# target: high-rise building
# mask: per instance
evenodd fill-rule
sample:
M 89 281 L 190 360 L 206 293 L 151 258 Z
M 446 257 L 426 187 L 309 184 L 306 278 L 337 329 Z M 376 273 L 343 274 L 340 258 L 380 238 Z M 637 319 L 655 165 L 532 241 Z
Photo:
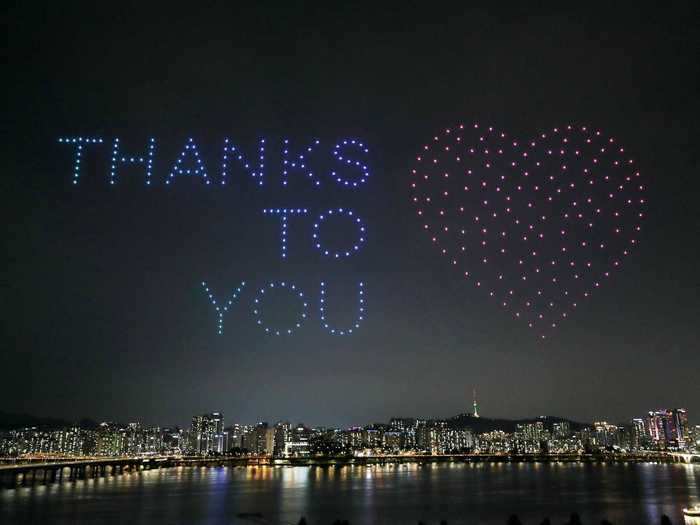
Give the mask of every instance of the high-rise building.
M 118 456 L 126 453 L 126 435 L 122 428 L 114 423 L 108 422 L 102 422 L 99 426 L 96 432 L 95 445 L 95 450 L 97 455 L 106 456 Z
M 479 437 L 478 444 L 478 448 L 481 452 L 496 453 L 510 452 L 514 443 L 512 442 L 513 435 L 500 430 L 496 430 L 491 432 L 483 433 Z
M 391 418 L 389 422 L 389 427 L 390 431 L 404 432 L 410 429 L 415 427 L 416 420 L 413 418 Z
M 228 445 L 227 440 L 227 434 L 224 430 L 224 421 L 223 416 L 220 412 L 215 412 L 210 415 L 210 423 L 213 434 L 213 451 L 219 453 L 224 453 L 226 450 Z
M 311 429 L 307 428 L 301 423 L 292 428 L 290 428 L 290 431 L 287 435 L 287 439 L 284 444 L 283 455 L 286 457 L 303 457 L 309 455 L 310 440 L 312 433 Z
M 652 443 L 659 448 L 674 448 L 683 449 L 687 447 L 690 442 L 688 418 L 686 409 L 681 408 L 675 409 L 661 409 L 649 412 L 645 419 L 648 434 Z
M 252 431 L 253 427 L 250 425 L 245 425 L 234 423 L 234 424 L 226 428 L 224 432 L 227 437 L 227 441 L 226 450 L 227 452 L 233 449 L 246 449 L 250 450 L 248 446 L 250 440 L 246 438 Z
M 570 423 L 567 421 L 557 422 L 553 423 L 553 437 L 556 439 L 564 439 L 570 436 L 571 432 L 570 427 Z
M 415 434 L 416 448 L 420 449 L 425 451 L 430 449 L 430 429 L 429 422 L 423 419 L 416 419 Z
M 620 446 L 620 434 L 618 426 L 604 421 L 594 422 L 593 427 L 594 432 L 593 437 L 593 444 L 599 447 L 607 447 Z
M 308 456 L 310 451 L 310 439 L 312 434 L 312 430 L 306 427 L 301 423 L 293 427 L 289 422 L 279 422 L 275 425 L 274 432 L 274 448 L 273 455 L 277 457 L 301 457 Z
M 192 417 L 191 448 L 195 454 L 220 453 L 225 452 L 227 445 L 226 434 L 224 431 L 224 424 L 223 415 L 219 412 L 211 413 Z
M 404 446 L 404 438 L 402 432 L 398 431 L 390 430 L 383 433 L 383 449 L 391 453 L 398 453 Z
M 647 433 L 652 444 L 659 447 L 664 447 L 666 443 L 664 428 L 664 420 L 666 416 L 666 411 L 658 410 L 656 411 L 650 411 L 645 418 L 646 428 Z
M 678 408 L 671 411 L 671 420 L 672 424 L 670 426 L 671 435 L 669 437 L 669 442 L 677 448 L 681 449 L 685 449 L 689 447 L 691 443 L 687 411 L 682 408 Z
M 275 428 L 269 426 L 268 422 L 258 422 L 250 433 L 245 435 L 244 438 L 245 447 L 251 454 L 258 455 L 265 455 L 270 456 L 274 454 L 275 446 Z
M 416 446 L 416 420 L 413 418 L 392 418 L 389 423 L 389 432 L 396 432 L 400 434 L 401 447 L 405 449 L 414 449 Z
M 549 431 L 544 429 L 544 421 L 536 421 L 530 423 L 516 424 L 516 430 L 514 436 L 518 451 L 526 453 L 536 453 L 541 451 L 543 446 L 543 442 L 547 442 L 549 438 Z
M 199 415 L 201 416 L 193 416 L 192 420 L 190 436 L 190 451 L 196 454 L 206 453 L 208 447 L 208 443 L 206 429 L 206 421 L 205 416 Z
M 186 447 L 184 441 L 184 433 L 179 427 L 166 427 L 162 429 L 162 448 L 164 453 L 176 454 L 184 452 Z
M 535 442 L 539 442 L 542 437 L 544 430 L 544 425 L 542 421 L 531 422 L 533 423 L 516 424 L 516 437 L 523 440 Z
M 363 446 L 363 429 L 360 427 L 352 427 L 343 432 L 342 443 L 343 445 L 350 449 L 355 450 L 361 449 Z
M 246 425 L 242 427 L 241 440 L 241 448 L 245 450 L 248 454 L 256 454 L 257 441 L 256 426 L 252 425 Z
M 631 422 L 631 447 L 636 450 L 647 448 L 650 443 L 650 437 L 647 431 L 647 426 L 643 418 L 634 418 Z
M 276 457 L 285 457 L 285 449 L 286 443 L 290 442 L 291 440 L 292 425 L 288 422 L 278 422 L 275 426 L 274 449 L 273 455 Z

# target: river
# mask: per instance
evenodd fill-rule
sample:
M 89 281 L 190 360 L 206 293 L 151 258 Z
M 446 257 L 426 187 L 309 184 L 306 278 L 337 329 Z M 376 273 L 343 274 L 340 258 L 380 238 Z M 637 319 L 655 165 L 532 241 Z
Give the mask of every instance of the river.
M 303 515 L 309 524 L 330 524 L 337 519 L 348 520 L 351 525 L 438 523 L 444 519 L 450 524 L 505 524 L 510 514 L 517 513 L 524 524 L 539 524 L 544 517 L 550 517 L 553 525 L 564 524 L 572 510 L 578 512 L 584 524 L 599 524 L 604 517 L 616 525 L 658 524 L 662 514 L 667 514 L 674 524 L 684 524 L 681 508 L 700 503 L 700 465 L 636 463 L 623 464 L 543 463 L 443 463 L 364 466 L 294 467 L 237 467 L 199 468 L 183 467 L 139 472 L 120 476 L 0 491 L 0 524 L 59 524 L 92 523 L 142 525 L 178 524 L 207 525 L 265 523 L 296 524 Z

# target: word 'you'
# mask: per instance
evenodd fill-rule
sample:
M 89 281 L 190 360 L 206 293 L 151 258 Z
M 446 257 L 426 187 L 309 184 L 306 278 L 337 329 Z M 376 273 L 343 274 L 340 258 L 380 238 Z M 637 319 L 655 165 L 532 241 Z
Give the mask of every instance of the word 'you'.
M 278 336 L 283 335 L 291 335 L 295 330 L 299 329 L 309 316 L 309 306 L 305 293 L 295 285 L 284 281 L 272 281 L 258 289 L 252 301 L 252 314 L 257 325 L 261 327 L 266 334 Z M 326 313 L 327 291 L 327 284 L 323 280 L 320 287 L 319 308 L 319 317 L 322 328 L 332 335 L 348 335 L 358 328 L 364 319 L 365 305 L 365 291 L 363 282 L 358 282 L 357 313 L 354 320 L 348 326 L 342 327 L 331 325 Z M 297 300 L 298 306 L 296 317 L 288 326 L 280 327 L 271 326 L 265 321 L 264 306 L 266 301 L 274 299 L 278 294 L 286 294 Z M 217 317 L 217 331 L 219 335 L 223 334 L 225 315 L 233 308 L 246 285 L 246 281 L 242 281 L 228 297 L 223 299 L 216 297 L 207 282 L 203 281 L 201 285 L 208 297 L 213 307 Z
M 155 175 L 156 166 L 161 166 L 157 157 L 157 140 L 150 137 L 140 151 L 126 151 L 118 137 L 110 140 L 97 137 L 61 137 L 57 142 L 74 147 L 72 182 L 76 186 L 83 175 L 84 154 L 86 149 L 108 144 L 109 162 L 106 167 L 107 180 L 111 186 L 119 181 L 122 168 L 128 166 L 143 170 L 145 184 L 151 186 L 156 180 L 169 185 L 182 178 L 199 179 L 206 185 L 226 185 L 235 170 L 250 177 L 257 186 L 263 186 L 266 179 L 270 149 L 264 138 L 259 139 L 256 149 L 246 154 L 228 138 L 222 140 L 219 150 L 219 157 L 215 163 L 204 159 L 195 140 L 188 137 L 176 158 L 165 159 L 166 169 L 159 178 Z M 369 150 L 361 140 L 349 138 L 338 141 L 331 147 L 323 148 L 320 140 L 314 139 L 302 147 L 291 147 L 289 139 L 283 139 L 276 145 L 280 155 L 277 160 L 282 187 L 287 186 L 291 175 L 296 174 L 309 181 L 317 189 L 325 178 L 335 185 L 346 188 L 360 188 L 367 182 L 370 172 L 366 159 Z M 272 281 L 257 289 L 251 303 L 251 312 L 256 324 L 267 334 L 275 336 L 290 335 L 302 327 L 309 317 L 309 304 L 303 291 L 297 285 L 284 281 Z M 347 208 L 326 209 L 313 218 L 312 243 L 323 259 L 336 260 L 354 256 L 366 242 L 366 226 L 364 221 L 354 210 Z M 327 306 L 327 282 L 321 281 L 318 307 L 320 327 L 332 335 L 349 335 L 359 328 L 365 314 L 365 283 L 360 281 L 357 287 L 357 309 L 354 319 L 345 326 L 337 326 L 328 319 Z M 204 280 L 201 285 L 215 311 L 218 335 L 222 335 L 225 317 L 237 303 L 247 283 L 242 282 L 224 298 L 216 297 L 210 285 Z M 287 326 L 274 326 L 265 319 L 265 304 L 284 294 L 295 300 L 296 310 Z M 324 240 L 333 234 L 324 223 L 334 217 L 348 221 L 357 231 L 356 237 L 342 248 L 330 248 Z M 281 259 L 287 260 L 287 241 L 290 217 L 309 215 L 308 208 L 264 208 L 262 214 L 279 218 L 281 235 Z M 332 167 L 320 170 L 313 161 L 313 156 L 321 156 L 323 160 L 330 161 Z

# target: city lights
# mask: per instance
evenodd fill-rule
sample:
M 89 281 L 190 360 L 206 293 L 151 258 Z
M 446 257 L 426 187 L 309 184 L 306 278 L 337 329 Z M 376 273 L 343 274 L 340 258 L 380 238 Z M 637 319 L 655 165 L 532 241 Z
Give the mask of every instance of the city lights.
M 700 452 L 700 426 L 689 425 L 687 411 L 683 408 L 651 410 L 646 416 L 616 424 L 601 420 L 588 424 L 575 423 L 567 419 L 541 416 L 527 420 L 484 420 L 474 413 L 465 413 L 446 419 L 394 417 L 387 422 L 344 428 L 313 427 L 281 421 L 273 425 L 263 421 L 254 424 L 232 423 L 225 425 L 223 413 L 215 412 L 193 416 L 190 428 L 146 426 L 137 421 L 126 424 L 104 422 L 95 428 L 82 428 L 78 425 L 57 429 L 20 428 L 0 433 L 0 458 L 46 454 L 67 457 L 91 456 L 105 457 L 156 455 L 231 455 L 256 458 L 350 457 L 443 456 L 467 455 L 476 460 L 511 460 L 515 457 L 538 457 L 537 461 L 577 460 L 596 454 L 603 462 L 610 453 L 623 460 L 674 461 L 696 457 Z

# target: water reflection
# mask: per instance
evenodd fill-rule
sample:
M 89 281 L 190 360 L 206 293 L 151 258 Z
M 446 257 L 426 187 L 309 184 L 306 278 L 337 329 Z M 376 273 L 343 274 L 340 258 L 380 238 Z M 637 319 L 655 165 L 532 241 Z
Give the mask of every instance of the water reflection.
M 674 523 L 683 523 L 681 508 L 700 503 L 699 490 L 700 465 L 628 464 L 595 465 L 579 463 L 527 464 L 483 463 L 411 464 L 396 465 L 344 465 L 305 467 L 250 467 L 176 468 L 132 473 L 122 476 L 0 491 L 0 523 L 56 523 L 60 525 L 81 522 L 128 521 L 132 525 L 151 525 L 160 523 L 221 524 L 248 523 L 238 517 L 239 513 L 261 513 L 270 523 L 294 523 L 304 514 L 310 522 L 331 523 L 340 517 L 354 524 L 437 522 L 445 518 L 451 525 L 463 523 L 503 524 L 509 513 L 517 512 L 525 523 L 538 523 L 547 515 L 553 523 L 564 522 L 570 511 L 577 510 L 586 523 L 598 523 L 605 517 L 617 525 L 658 524 L 662 514 L 668 514 Z M 688 517 L 685 524 L 700 525 L 700 520 Z
M 688 503 L 687 507 L 691 508 L 696 505 L 700 505 L 700 494 L 699 485 L 700 487 L 698 472 L 698 465 L 685 464 L 683 465 L 686 476 L 686 481 L 690 497 Z M 685 516 L 685 525 L 700 525 L 700 517 L 693 517 Z

